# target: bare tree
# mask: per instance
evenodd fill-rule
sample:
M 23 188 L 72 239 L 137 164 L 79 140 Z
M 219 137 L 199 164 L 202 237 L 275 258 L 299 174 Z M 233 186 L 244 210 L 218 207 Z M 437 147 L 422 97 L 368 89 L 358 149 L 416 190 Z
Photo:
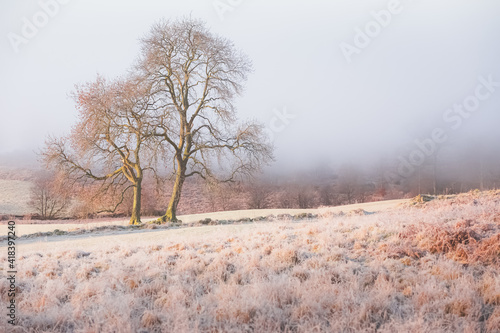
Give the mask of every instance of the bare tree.
M 190 19 L 183 19 L 176 21 L 162 21 L 154 25 L 149 33 L 142 41 L 142 55 L 137 64 L 137 69 L 154 88 L 156 98 L 159 102 L 153 116 L 155 130 L 154 135 L 161 139 L 166 147 L 172 152 L 172 162 L 175 175 L 175 179 L 170 200 L 165 215 L 160 218 L 158 222 L 177 221 L 176 212 L 185 179 L 195 175 L 207 179 L 215 179 L 219 181 L 232 181 L 239 177 L 250 175 L 272 159 L 272 146 L 267 142 L 262 126 L 253 122 L 238 124 L 233 101 L 242 91 L 242 85 L 252 67 L 246 56 L 237 51 L 232 42 L 208 31 L 203 22 Z
M 299 184 L 301 185 L 296 185 L 296 189 L 297 193 L 296 192 L 298 206 L 300 209 L 304 209 L 311 208 L 315 205 L 316 198 L 315 196 L 315 192 L 310 186 L 303 184 Z
M 248 201 L 248 207 L 251 209 L 264 209 L 269 207 L 270 203 L 270 197 L 272 193 L 272 189 L 270 184 L 263 182 L 259 183 L 253 183 L 249 184 L 248 189 L 249 194 Z
M 145 168 L 144 165 L 152 165 L 151 161 L 143 162 L 154 144 L 149 135 L 152 131 L 147 120 L 149 108 L 154 104 L 149 93 L 149 87 L 140 80 L 132 78 L 110 82 L 99 76 L 95 81 L 77 87 L 74 94 L 79 114 L 79 119 L 69 136 L 61 138 L 49 138 L 42 154 L 46 163 L 63 170 L 74 179 L 83 179 L 92 183 L 100 182 L 102 191 L 121 189 L 120 199 L 110 211 L 114 211 L 124 200 L 126 191 L 133 188 L 133 206 L 130 220 L 130 224 L 139 224 L 141 211 L 141 191 Z
M 352 165 L 343 165 L 339 171 L 338 185 L 339 189 L 339 193 L 344 194 L 347 204 L 351 204 L 355 202 L 356 197 L 360 190 L 360 174 L 359 170 Z
M 214 179 L 210 179 L 205 181 L 203 185 L 203 195 L 207 200 L 210 206 L 211 211 L 214 212 L 220 210 L 225 211 L 238 208 L 238 191 L 240 191 L 239 184 L 232 182 L 220 182 Z
M 319 188 L 319 196 L 321 205 L 326 206 L 331 206 L 333 203 L 334 192 L 333 191 L 333 187 L 331 184 L 327 184 L 322 186 Z
M 42 220 L 60 218 L 62 214 L 66 213 L 71 201 L 71 194 L 68 188 L 65 186 L 63 177 L 59 174 L 46 172 L 39 172 L 36 176 L 33 187 L 31 188 L 30 199 L 30 204 L 35 210 Z

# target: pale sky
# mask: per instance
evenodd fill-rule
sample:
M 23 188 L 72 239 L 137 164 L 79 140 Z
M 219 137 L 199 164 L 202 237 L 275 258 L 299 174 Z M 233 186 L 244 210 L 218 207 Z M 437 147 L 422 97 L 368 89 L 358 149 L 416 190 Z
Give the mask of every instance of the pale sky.
M 446 110 L 474 95 L 481 79 L 500 83 L 500 2 L 496 0 L 436 0 L 366 1 L 357 0 L 327 1 L 199 0 L 137 1 L 56 0 L 1 0 L 0 5 L 0 112 L 1 118 L 0 153 L 22 150 L 33 151 L 41 148 L 47 134 L 64 135 L 76 121 L 74 103 L 68 96 L 75 84 L 93 80 L 98 73 L 108 77 L 124 74 L 138 55 L 140 39 L 158 19 L 191 16 L 206 21 L 211 30 L 230 39 L 251 58 L 254 68 L 243 96 L 236 101 L 241 119 L 254 118 L 265 123 L 275 140 L 277 165 L 315 163 L 335 159 L 356 160 L 388 153 L 426 137 L 436 128 L 446 127 L 449 134 L 481 141 L 499 147 L 500 103 L 500 87 L 493 87 L 474 112 L 463 118 L 457 130 L 448 128 L 459 121 Z M 482 87 L 483 96 L 489 91 Z

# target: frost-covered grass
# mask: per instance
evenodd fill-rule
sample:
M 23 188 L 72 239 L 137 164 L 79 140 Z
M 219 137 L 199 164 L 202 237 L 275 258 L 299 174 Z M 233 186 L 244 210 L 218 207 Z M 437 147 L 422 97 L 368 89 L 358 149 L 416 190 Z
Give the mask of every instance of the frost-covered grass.
M 136 242 L 109 242 L 84 248 L 80 247 L 56 248 L 42 251 L 28 250 L 18 255 L 18 332 L 340 332 L 369 331 L 390 332 L 499 332 L 500 323 L 500 191 L 467 194 L 414 206 L 406 205 L 394 210 L 367 215 L 349 214 L 307 222 L 280 221 L 244 226 L 214 226 L 198 230 L 216 230 L 209 234 L 184 231 L 161 240 L 140 241 L 140 233 Z M 0 294 L 4 305 L 7 300 L 7 282 L 4 274 L 0 274 Z M 6 251 L 2 251 L 0 259 L 5 262 Z

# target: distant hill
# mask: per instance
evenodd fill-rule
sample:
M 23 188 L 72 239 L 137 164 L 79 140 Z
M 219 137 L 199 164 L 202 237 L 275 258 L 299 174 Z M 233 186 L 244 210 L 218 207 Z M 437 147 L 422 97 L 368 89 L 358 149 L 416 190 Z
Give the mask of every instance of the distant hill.
M 39 164 L 37 160 L 37 156 L 35 152 L 31 150 L 19 150 L 15 151 L 9 152 L 4 152 L 0 153 L 0 167 L 12 168 L 16 168 L 35 169 L 39 168 Z
M 36 154 L 31 151 L 16 151 L 7 153 L 0 153 L 0 215 L 26 215 L 33 211 L 28 204 L 30 197 L 30 189 L 33 184 L 32 182 L 36 171 L 39 167 L 36 158 Z

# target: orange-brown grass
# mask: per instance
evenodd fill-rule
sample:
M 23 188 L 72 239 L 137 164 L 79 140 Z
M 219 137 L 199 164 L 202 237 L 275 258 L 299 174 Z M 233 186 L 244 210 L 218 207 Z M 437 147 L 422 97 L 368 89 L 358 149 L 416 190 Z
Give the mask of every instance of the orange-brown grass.
M 400 238 L 404 240 L 406 250 L 421 256 L 424 250 L 433 253 L 445 254 L 450 258 L 464 264 L 471 264 L 475 263 L 494 266 L 500 269 L 500 213 L 497 207 L 481 211 L 484 207 L 480 203 L 488 196 L 494 205 L 498 204 L 499 196 L 498 192 L 481 193 L 473 192 L 466 195 L 461 195 L 445 203 L 451 205 L 460 202 L 464 211 L 470 205 L 474 207 L 480 206 L 480 214 L 476 214 L 473 218 L 464 218 L 446 219 L 441 223 L 417 223 L 407 226 L 404 231 L 399 234 Z M 438 201 L 426 208 L 437 207 L 443 203 Z M 469 198 L 469 205 L 464 202 L 464 197 Z
M 13 332 L 371 332 L 500 332 L 500 285 L 499 266 L 500 196 L 498 192 L 475 192 L 448 199 L 436 200 L 412 207 L 403 207 L 390 211 L 371 214 L 332 216 L 315 221 L 301 222 L 283 221 L 251 225 L 237 230 L 222 226 L 204 227 L 218 232 L 206 237 L 202 234 L 188 235 L 159 242 L 141 242 L 139 233 L 135 244 L 117 242 L 85 248 L 22 253 L 19 248 L 17 286 L 18 322 Z M 4 305 L 7 301 L 7 282 L 4 270 L 0 270 L 0 296 Z

